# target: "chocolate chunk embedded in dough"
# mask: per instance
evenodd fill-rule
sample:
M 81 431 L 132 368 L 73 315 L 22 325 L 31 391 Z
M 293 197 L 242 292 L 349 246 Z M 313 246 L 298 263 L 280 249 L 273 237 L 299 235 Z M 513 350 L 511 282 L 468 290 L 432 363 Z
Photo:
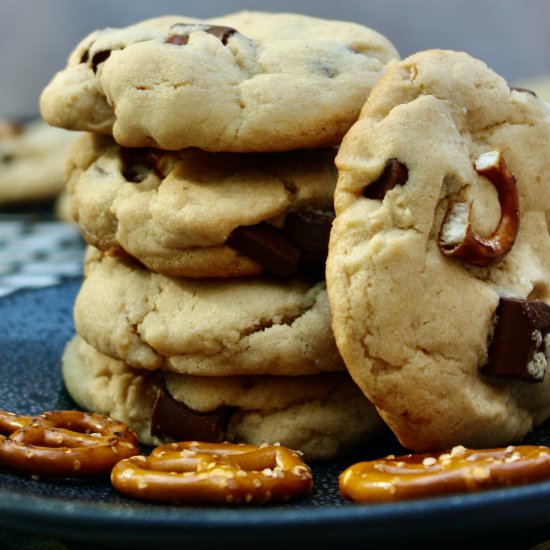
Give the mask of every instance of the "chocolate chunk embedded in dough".
M 259 263 L 267 272 L 273 275 L 285 277 L 294 274 L 298 268 L 300 257 L 300 250 L 273 227 L 265 223 L 252 226 L 239 226 L 232 231 L 226 242 L 231 247 Z
M 189 27 L 189 32 L 180 34 L 172 34 L 166 38 L 165 42 L 176 45 L 182 46 L 188 44 L 189 36 L 192 32 L 203 31 L 216 37 L 221 41 L 223 45 L 226 45 L 230 36 L 237 32 L 236 30 L 231 27 L 226 26 L 206 25 L 198 25 L 181 23 L 173 26 L 172 28 L 183 27 Z
M 550 306 L 543 302 L 538 300 L 531 301 L 501 297 L 496 313 L 494 331 L 489 348 L 489 360 L 481 369 L 484 374 L 513 378 L 535 382 L 543 381 L 547 367 L 547 337 L 550 331 Z
M 283 232 L 285 236 L 303 251 L 314 253 L 321 253 L 326 258 L 328 247 L 330 232 L 335 213 L 329 212 L 312 212 L 291 212 L 286 217 Z
M 377 199 L 383 199 L 386 193 L 397 185 L 404 185 L 408 178 L 408 170 L 407 166 L 396 158 L 390 158 L 387 162 L 383 172 L 378 179 L 365 188 L 364 195 L 366 198 Z
M 107 60 L 110 56 L 111 52 L 111 50 L 103 50 L 105 51 L 100 51 L 94 54 L 94 55 L 91 60 L 92 68 L 94 73 L 96 73 L 98 68 L 98 65 L 102 63 Z
M 231 407 L 221 407 L 212 412 L 202 413 L 192 410 L 183 403 L 177 401 L 162 387 L 158 393 L 153 406 L 152 415 L 151 435 L 163 438 L 170 438 L 178 440 L 193 440 L 205 442 L 217 442 L 223 439 L 228 419 L 232 409 Z

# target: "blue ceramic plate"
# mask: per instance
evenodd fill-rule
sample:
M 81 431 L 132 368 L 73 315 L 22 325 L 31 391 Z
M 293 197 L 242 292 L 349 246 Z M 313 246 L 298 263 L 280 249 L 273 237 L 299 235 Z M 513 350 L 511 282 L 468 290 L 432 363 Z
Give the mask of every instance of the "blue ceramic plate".
M 510 540 L 519 533 L 523 537 L 526 529 L 539 530 L 550 523 L 550 482 L 463 495 L 412 501 L 395 504 L 361 506 L 342 501 L 337 492 L 337 475 L 352 462 L 402 450 L 390 436 L 341 460 L 314 466 L 315 489 L 306 499 L 282 505 L 229 508 L 152 505 L 121 497 L 112 490 L 108 481 L 57 481 L 33 480 L 26 476 L 0 472 L 0 525 L 17 529 L 40 531 L 63 539 L 89 543 L 125 544 L 134 547 L 159 547 L 163 544 L 227 545 L 235 542 L 242 546 L 273 543 L 296 546 L 337 547 L 342 543 L 373 544 L 390 544 L 407 539 L 407 545 L 424 540 L 456 543 L 466 537 L 474 537 L 479 544 L 497 532 Z M 60 285 L 39 290 L 20 291 L 0 300 L 0 408 L 23 414 L 35 414 L 47 410 L 76 408 L 62 386 L 59 365 L 64 344 L 73 334 L 72 305 L 81 281 L 72 280 Z M 528 438 L 529 443 L 549 444 L 550 426 L 544 425 Z

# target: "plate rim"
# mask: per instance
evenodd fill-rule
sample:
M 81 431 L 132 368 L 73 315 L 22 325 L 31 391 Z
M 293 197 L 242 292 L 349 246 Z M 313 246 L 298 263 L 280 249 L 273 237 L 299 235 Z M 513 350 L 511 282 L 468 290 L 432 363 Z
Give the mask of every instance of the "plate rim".
M 0 526 L 28 531 L 41 531 L 55 536 L 72 538 L 81 541 L 97 540 L 137 545 L 179 541 L 203 542 L 217 536 L 220 542 L 226 536 L 259 537 L 273 539 L 287 536 L 290 532 L 296 540 L 308 541 L 312 537 L 328 541 L 335 540 L 345 528 L 347 537 L 363 541 L 387 542 L 399 537 L 440 536 L 446 533 L 464 537 L 466 531 L 489 534 L 493 530 L 517 530 L 529 527 L 550 526 L 550 480 L 483 491 L 371 505 L 354 504 L 343 500 L 337 504 L 308 504 L 288 507 L 284 505 L 224 507 L 197 507 L 164 505 L 132 506 L 132 500 L 124 499 L 123 503 L 87 501 L 64 495 L 35 495 L 18 487 L 0 488 Z M 43 298 L 45 293 L 60 292 L 65 287 L 77 292 L 79 277 L 41 289 L 24 289 L 0 299 L 0 310 L 4 310 L 29 295 Z
M 352 537 L 354 532 L 365 541 L 390 541 L 398 534 L 391 527 L 399 524 L 398 537 L 441 536 L 474 528 L 477 535 L 489 534 L 498 526 L 500 530 L 515 530 L 527 527 L 550 526 L 550 480 L 474 492 L 370 505 L 347 503 L 341 505 L 311 506 L 300 508 L 284 508 L 284 504 L 267 508 L 239 506 L 233 508 L 156 505 L 152 508 L 132 508 L 132 501 L 122 507 L 116 504 L 107 505 L 49 497 L 29 497 L 13 491 L 0 490 L 0 526 L 29 530 L 43 529 L 52 535 L 87 540 L 93 540 L 108 533 L 107 541 L 146 544 L 201 539 L 214 536 L 238 535 L 271 537 L 290 532 L 303 536 L 311 528 L 315 528 L 317 536 L 330 537 L 344 529 Z M 417 528 L 422 519 L 422 529 Z

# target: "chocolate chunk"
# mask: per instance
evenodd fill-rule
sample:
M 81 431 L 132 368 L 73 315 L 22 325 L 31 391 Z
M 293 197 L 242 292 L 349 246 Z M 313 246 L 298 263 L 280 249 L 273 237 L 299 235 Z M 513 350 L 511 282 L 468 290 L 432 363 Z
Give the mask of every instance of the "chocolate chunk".
M 239 226 L 232 231 L 227 240 L 226 244 L 257 262 L 270 274 L 285 277 L 294 274 L 297 270 L 300 258 L 300 250 L 273 227 L 264 222 L 253 226 Z
M 175 45 L 182 46 L 187 44 L 190 36 L 186 35 L 174 34 L 169 36 L 165 39 L 165 43 L 173 44 Z
M 372 199 L 383 199 L 386 193 L 397 185 L 404 185 L 408 178 L 408 167 L 396 158 L 390 158 L 387 162 L 383 172 L 379 178 L 364 189 L 364 197 Z
M 183 33 L 172 34 L 166 38 L 165 42 L 176 45 L 182 46 L 188 44 L 189 36 L 192 32 L 203 31 L 216 37 L 221 41 L 223 45 L 226 45 L 230 36 L 237 32 L 235 29 L 225 26 L 207 25 L 179 23 L 171 27 L 189 27 L 189 30 L 187 34 Z
M 152 409 L 152 417 L 151 434 L 160 438 L 169 438 L 182 441 L 218 442 L 223 439 L 228 420 L 233 408 L 223 406 L 210 413 L 202 413 L 192 410 L 184 404 L 174 399 L 165 388 L 161 388 L 158 393 Z
M 227 26 L 211 26 L 207 29 L 204 31 L 215 36 L 221 41 L 223 45 L 226 45 L 228 40 L 230 36 L 237 32 L 235 29 Z
M 535 382 L 539 382 L 543 380 L 547 366 L 546 347 L 546 337 L 550 331 L 550 306 L 543 302 L 538 300 L 531 301 L 501 297 L 497 308 L 493 335 L 489 347 L 487 364 L 482 367 L 481 372 L 485 374 L 518 379 Z
M 286 217 L 283 230 L 283 234 L 303 252 L 314 253 L 319 253 L 326 258 L 331 228 L 335 213 L 329 212 L 311 211 L 309 212 L 291 212 Z M 317 255 L 313 255 L 317 259 L 322 259 Z
M 535 97 L 538 97 L 536 93 L 532 90 L 527 88 L 521 87 L 511 87 L 510 89 L 514 91 L 522 92 L 531 94 L 532 95 Z
M 96 74 L 98 65 L 104 62 L 110 56 L 111 52 L 111 50 L 103 50 L 105 51 L 100 51 L 94 54 L 94 55 L 91 60 L 92 69 Z
M 126 180 L 132 183 L 140 183 L 145 180 L 151 168 L 148 158 L 149 148 L 126 148 L 120 147 L 120 154 L 122 162 L 122 174 Z

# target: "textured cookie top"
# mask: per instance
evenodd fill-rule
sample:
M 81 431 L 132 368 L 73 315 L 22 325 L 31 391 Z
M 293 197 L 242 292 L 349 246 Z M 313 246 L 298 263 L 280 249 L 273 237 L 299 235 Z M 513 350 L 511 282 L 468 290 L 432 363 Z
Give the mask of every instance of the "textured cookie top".
M 132 147 L 152 146 L 172 150 L 193 146 L 212 151 L 277 151 L 337 144 L 355 120 L 372 86 L 388 61 L 397 58 L 397 51 L 387 39 L 369 28 L 353 23 L 324 20 L 302 15 L 240 12 L 218 18 L 200 21 L 181 16 L 170 16 L 148 20 L 126 28 L 96 31 L 84 39 L 70 56 L 68 66 L 54 77 L 41 96 L 41 111 L 45 120 L 54 126 L 112 134 L 121 145 Z
M 217 154 L 191 149 L 175 152 L 165 152 L 154 149 L 129 149 L 118 146 L 110 137 L 87 134 L 76 142 L 69 155 L 67 166 L 68 189 L 71 196 L 73 217 L 78 221 L 84 238 L 92 245 L 111 255 L 132 255 L 153 271 L 171 275 L 194 277 L 226 277 L 261 274 L 265 269 L 238 239 L 238 230 L 245 227 L 250 234 L 261 231 L 271 238 L 265 248 L 266 260 L 277 257 L 268 245 L 276 249 L 278 245 L 295 248 L 299 255 L 293 265 L 297 268 L 308 261 L 308 249 L 317 248 L 324 261 L 333 214 L 333 195 L 337 176 L 334 162 L 335 150 L 303 150 L 283 153 Z M 313 221 L 309 244 L 300 241 L 306 234 L 304 216 Z M 274 260 L 274 267 L 288 264 L 289 260 Z M 326 229 L 323 250 L 319 236 Z
M 222 280 L 173 278 L 154 273 L 127 262 L 100 256 L 94 251 L 87 258 L 86 277 L 75 303 L 75 324 L 78 334 L 101 352 L 137 368 L 160 369 L 183 373 L 210 376 L 250 374 L 275 374 L 294 375 L 345 370 L 330 329 L 330 310 L 324 282 L 315 284 L 293 278 L 280 281 L 268 278 L 226 279 Z
M 337 343 L 350 372 L 403 443 L 414 450 L 431 450 L 455 445 L 488 446 L 515 441 L 550 414 L 550 374 L 537 383 L 500 377 L 483 373 L 499 320 L 494 314 L 502 296 L 550 303 L 550 243 L 548 220 L 550 209 L 550 117 L 544 103 L 528 92 L 514 91 L 484 64 L 463 53 L 440 51 L 421 52 L 392 66 L 380 80 L 365 105 L 360 118 L 344 140 L 336 160 L 340 173 L 335 195 L 336 217 L 331 236 L 327 269 L 327 285 L 333 313 L 333 326 Z M 453 245 L 465 236 L 468 214 L 479 251 L 459 258 Z M 483 171 L 498 159 L 505 162 L 509 174 L 502 165 L 487 174 Z M 536 360 L 545 364 L 543 330 L 541 340 Z M 518 222 L 514 210 L 519 209 L 519 231 L 515 234 L 512 221 Z M 491 246 L 480 247 L 484 236 Z

